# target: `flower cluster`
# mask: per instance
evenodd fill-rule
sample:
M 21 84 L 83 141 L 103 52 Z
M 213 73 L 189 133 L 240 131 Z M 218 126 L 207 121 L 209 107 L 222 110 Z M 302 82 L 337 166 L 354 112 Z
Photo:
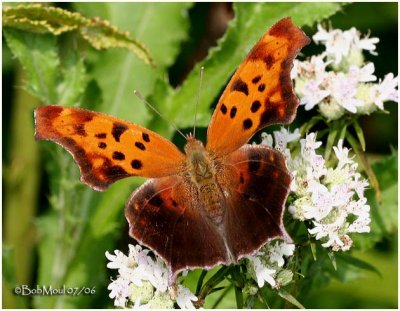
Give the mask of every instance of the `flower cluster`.
M 383 80 L 373 83 L 377 78 L 374 74 L 375 68 L 372 62 L 366 64 L 362 51 L 366 50 L 375 55 L 376 44 L 380 42 L 378 38 L 361 38 L 360 34 L 354 27 L 346 31 L 336 29 L 326 30 L 318 24 L 318 31 L 313 37 L 314 42 L 325 44 L 325 51 L 305 61 L 295 60 L 292 72 L 292 77 L 295 81 L 295 90 L 301 99 L 300 103 L 308 110 L 318 106 L 320 113 L 328 119 L 333 120 L 340 118 L 346 113 L 359 114 L 369 114 L 379 109 L 384 110 L 384 101 L 398 101 L 397 92 L 398 78 L 391 73 L 387 74 Z
M 173 308 L 175 301 L 179 307 L 187 309 L 194 308 L 193 301 L 197 301 L 197 297 L 182 285 L 178 285 L 175 299 L 168 289 L 168 275 L 166 266 L 160 258 L 156 256 L 154 260 L 149 254 L 149 250 L 143 248 L 139 245 L 129 245 L 129 252 L 128 256 L 124 255 L 121 251 L 115 250 L 113 255 L 106 251 L 106 256 L 110 262 L 106 266 L 111 269 L 118 269 L 119 276 L 109 284 L 108 289 L 111 291 L 109 297 L 114 299 L 114 305 L 119 307 L 144 308 L 155 308 L 162 309 Z
M 294 200 L 288 209 L 294 218 L 304 221 L 310 221 L 314 225 L 309 230 L 310 234 L 314 235 L 316 239 L 324 242 L 322 247 L 329 247 L 334 251 L 347 250 L 352 246 L 352 241 L 348 234 L 355 232 L 361 233 L 370 231 L 369 225 L 370 221 L 370 208 L 364 195 L 368 182 L 356 171 L 357 165 L 349 155 L 349 149 L 344 147 L 341 139 L 337 146 L 333 147 L 337 160 L 336 167 L 328 168 L 323 157 L 316 152 L 322 143 L 317 141 L 315 133 L 308 134 L 305 138 L 300 140 L 301 146 L 301 152 L 292 158 L 286 144 L 301 137 L 297 131 L 290 133 L 285 128 L 274 133 L 275 139 L 275 148 L 283 151 L 287 158 L 288 167 L 294 177 L 291 186 L 292 193 Z M 264 134 L 263 143 L 271 146 L 272 136 Z
M 278 288 L 287 284 L 292 280 L 293 274 L 290 270 L 284 268 L 285 261 L 283 257 L 288 257 L 293 255 L 295 247 L 295 244 L 288 244 L 282 241 L 274 240 L 262 247 L 255 255 L 247 257 L 247 270 L 250 277 L 256 281 L 259 288 L 263 287 L 266 282 L 273 288 Z M 250 285 L 244 291 L 254 295 L 257 289 Z

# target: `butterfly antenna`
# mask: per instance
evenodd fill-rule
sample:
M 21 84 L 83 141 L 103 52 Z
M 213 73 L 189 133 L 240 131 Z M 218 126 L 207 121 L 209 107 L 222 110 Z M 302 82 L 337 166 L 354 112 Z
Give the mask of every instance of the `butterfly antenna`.
M 195 107 L 194 121 L 193 132 L 193 137 L 195 137 L 196 126 L 197 118 L 197 113 L 200 97 L 202 86 L 203 77 L 204 73 L 204 68 L 203 65 L 200 69 L 200 76 L 199 87 L 198 91 L 197 96 Z
M 163 115 L 152 105 L 147 101 L 144 98 L 140 92 L 136 90 L 134 90 L 134 93 L 137 97 L 157 114 L 165 121 L 171 125 L 176 131 L 186 139 L 188 138 L 177 128 L 177 127 L 173 122 L 169 120 Z

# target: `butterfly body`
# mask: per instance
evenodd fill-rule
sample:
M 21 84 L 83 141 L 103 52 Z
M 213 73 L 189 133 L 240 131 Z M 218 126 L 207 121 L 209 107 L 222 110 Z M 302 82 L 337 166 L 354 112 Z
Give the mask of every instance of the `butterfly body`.
M 216 179 L 217 167 L 220 166 L 216 160 L 205 148 L 202 142 L 193 138 L 192 136 L 188 136 L 188 141 L 185 147 L 185 151 L 187 158 L 187 168 L 185 171 L 188 176 L 187 183 L 192 183 L 193 187 L 197 190 L 198 199 L 203 203 L 204 211 L 205 215 L 211 219 L 217 224 L 221 223 L 224 212 L 224 198 Z
M 77 108 L 54 106 L 42 106 L 35 111 L 35 138 L 49 140 L 58 143 L 72 154 L 80 169 L 82 181 L 97 190 L 104 190 L 116 180 L 136 175 L 150 179 L 133 192 L 125 207 L 125 215 L 129 225 L 129 235 L 140 243 L 150 248 L 165 260 L 169 269 L 169 284 L 173 285 L 179 272 L 188 268 L 199 267 L 209 269 L 218 264 L 230 264 L 254 253 L 267 242 L 276 238 L 290 239 L 283 225 L 284 205 L 289 192 L 291 176 L 286 166 L 284 155 L 270 147 L 249 145 L 248 141 L 257 131 L 271 124 L 288 124 L 293 120 L 299 102 L 294 93 L 290 75 L 293 59 L 303 46 L 309 43 L 309 38 L 286 17 L 274 25 L 257 43 L 232 77 L 218 103 L 207 131 L 207 142 L 205 146 L 189 134 L 184 154 L 170 141 L 143 127 L 108 115 Z

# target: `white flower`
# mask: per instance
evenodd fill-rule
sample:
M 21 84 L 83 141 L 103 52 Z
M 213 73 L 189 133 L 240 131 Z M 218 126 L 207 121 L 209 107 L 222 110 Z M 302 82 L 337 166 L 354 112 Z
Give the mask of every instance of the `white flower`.
M 300 138 L 300 134 L 299 129 L 297 129 L 293 132 L 289 132 L 286 128 L 282 127 L 281 130 L 277 131 L 274 132 L 275 144 L 275 149 L 276 149 L 282 152 L 286 157 L 287 160 L 291 157 L 290 152 L 290 151 L 287 147 L 288 143 L 298 140 Z
M 341 72 L 335 74 L 331 72 L 329 78 L 327 88 L 330 92 L 330 96 L 340 105 L 347 110 L 352 113 L 356 113 L 357 107 L 363 105 L 363 101 L 354 97 L 357 93 L 357 85 L 358 81 L 352 77 L 348 76 Z
M 185 287 L 181 286 L 183 285 L 178 285 L 178 292 L 177 296 L 176 301 L 178 305 L 181 309 L 193 309 L 196 307 L 193 305 L 193 301 L 198 301 L 198 299 L 194 294 L 190 292 L 190 290 Z
M 357 164 L 349 154 L 350 150 L 343 146 L 342 139 L 333 148 L 338 161 L 335 167 L 327 168 L 325 160 L 321 155 L 317 154 L 317 149 L 323 144 L 316 140 L 316 133 L 308 133 L 305 138 L 300 140 L 301 150 L 296 156 L 288 159 L 288 167 L 292 172 L 293 178 L 291 189 L 295 195 L 294 200 L 288 208 L 293 217 L 302 221 L 311 219 L 313 226 L 308 229 L 310 234 L 314 235 L 316 240 L 321 240 L 323 247 L 328 247 L 335 251 L 345 251 L 351 247 L 352 241 L 348 234 L 354 232 L 368 232 L 370 222 L 369 207 L 364 196 L 365 189 L 368 185 L 367 180 L 363 179 L 360 173 L 356 172 Z M 270 251 L 271 262 L 278 262 L 274 258 L 273 251 Z M 283 259 L 279 259 L 278 266 L 283 263 Z M 347 217 L 353 215 L 357 217 Z
M 271 261 L 277 263 L 280 268 L 284 265 L 284 257 L 292 256 L 295 248 L 295 244 L 288 244 L 284 242 L 280 243 L 278 243 L 273 246 L 269 251 L 269 256 Z
M 398 93 L 397 89 L 398 85 L 398 77 L 394 77 L 393 73 L 388 73 L 385 77 L 383 81 L 382 81 L 377 85 L 375 87 L 372 91 L 374 95 L 374 99 L 373 100 L 375 104 L 378 108 L 383 110 L 384 109 L 383 104 L 384 101 L 388 101 L 389 100 L 393 101 L 398 102 Z
M 379 42 L 379 38 L 373 37 L 375 38 L 368 38 L 368 36 L 362 39 L 361 39 L 359 35 L 354 37 L 354 46 L 362 50 L 366 50 L 370 52 L 373 55 L 377 55 L 377 53 L 375 51 L 377 42 L 378 44 Z
M 320 244 L 324 247 L 331 247 L 334 243 L 339 246 L 343 246 L 344 244 L 341 239 L 342 235 L 340 231 L 345 221 L 345 216 L 342 212 L 333 223 L 324 224 L 316 222 L 312 222 L 315 226 L 314 228 L 307 230 L 312 234 L 316 236 L 314 237 L 318 240 L 327 237 L 327 242 Z
M 271 147 L 273 146 L 273 139 L 272 135 L 268 134 L 264 132 L 261 135 L 262 140 L 260 144 L 265 145 Z
M 307 158 L 315 155 L 315 149 L 318 149 L 322 144 L 322 142 L 316 140 L 316 134 L 312 132 L 307 135 L 305 139 L 303 139 L 300 141 L 301 145 L 301 150 L 303 157 Z
M 349 149 L 345 147 L 343 147 L 343 139 L 340 139 L 337 146 L 334 146 L 333 148 L 336 156 L 339 161 L 338 166 L 339 169 L 343 167 L 344 165 L 353 163 L 353 162 L 352 158 L 349 158 Z
M 141 304 L 140 298 L 137 298 L 135 301 L 135 302 L 132 308 L 135 309 L 150 309 L 150 306 L 147 304 Z
M 133 306 L 133 308 L 172 308 L 174 302 L 169 293 L 168 288 L 168 271 L 163 261 L 157 255 L 154 260 L 149 254 L 149 250 L 143 248 L 139 245 L 129 245 L 129 255 L 126 256 L 118 250 L 114 251 L 115 256 L 106 251 L 106 256 L 110 261 L 106 266 L 111 269 L 118 269 L 118 278 L 107 287 L 111 291 L 109 295 L 114 301 L 115 306 L 124 307 L 128 305 Z M 190 301 L 196 301 L 197 297 L 191 294 L 189 290 L 179 284 L 180 294 L 178 291 L 177 303 L 182 308 L 188 308 L 193 305 Z
M 370 38 L 366 37 L 361 39 L 361 34 L 356 28 L 352 27 L 351 29 L 344 31 L 337 29 L 332 29 L 328 31 L 324 29 L 321 25 L 318 25 L 318 32 L 313 36 L 313 40 L 317 43 L 319 42 L 323 43 L 326 47 L 326 54 L 335 60 L 335 64 L 339 64 L 342 60 L 342 59 L 350 55 L 352 50 L 368 50 L 371 54 L 376 55 L 375 48 L 376 50 L 376 45 L 380 40 L 377 38 Z
M 302 96 L 300 102 L 301 105 L 305 105 L 305 110 L 310 110 L 316 106 L 318 104 L 325 98 L 330 95 L 330 91 L 322 89 L 321 87 L 321 83 L 315 80 L 309 80 L 305 85 L 302 90 Z
M 273 287 L 274 287 L 276 283 L 274 278 L 276 270 L 272 269 L 269 269 L 266 265 L 262 263 L 261 259 L 257 256 L 249 256 L 247 258 L 251 264 L 253 268 L 256 280 L 257 283 L 259 288 L 263 287 L 266 281 L 268 283 Z
M 117 250 L 115 250 L 114 253 L 115 255 L 110 254 L 107 250 L 105 254 L 105 255 L 110 262 L 107 264 L 107 268 L 112 269 L 119 269 L 122 267 L 126 267 L 129 261 L 127 256 L 124 255 L 121 251 Z
M 321 25 L 318 25 L 318 31 L 313 37 L 313 39 L 316 43 L 321 42 L 326 46 L 326 53 L 334 58 L 335 64 L 339 64 L 343 58 L 349 54 L 354 35 L 353 28 L 351 30 L 343 32 L 343 31 L 337 29 L 331 30 L 329 32 L 324 29 Z
M 313 36 L 314 42 L 325 44 L 326 50 L 319 55 L 313 55 L 310 60 L 296 61 L 291 75 L 295 80 L 295 90 L 300 99 L 300 104 L 305 106 L 306 111 L 317 107 L 322 115 L 329 120 L 336 120 L 340 118 L 346 113 L 369 114 L 379 109 L 383 109 L 383 103 L 390 100 L 398 102 L 397 88 L 398 80 L 393 74 L 388 74 L 382 82 L 372 83 L 378 79 L 374 74 L 375 67 L 372 62 L 364 64 L 363 49 L 375 55 L 376 44 L 380 42 L 378 38 L 361 38 L 361 34 L 354 27 L 345 31 L 334 29 L 327 30 L 318 24 L 318 32 Z M 332 70 L 328 71 L 328 64 Z
M 348 74 L 351 78 L 359 82 L 369 82 L 376 81 L 377 77 L 373 74 L 375 70 L 374 64 L 371 62 L 364 66 L 360 68 L 360 67 L 353 65 L 350 66 Z
M 129 285 L 129 281 L 123 278 L 118 278 L 109 284 L 108 288 L 111 292 L 109 293 L 109 297 L 114 300 L 114 305 L 120 307 L 125 307 L 127 301 L 127 297 L 129 297 L 131 290 Z

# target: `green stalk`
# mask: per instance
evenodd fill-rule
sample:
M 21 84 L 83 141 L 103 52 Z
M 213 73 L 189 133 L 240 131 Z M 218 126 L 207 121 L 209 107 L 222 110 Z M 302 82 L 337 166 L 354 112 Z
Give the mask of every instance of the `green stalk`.
M 3 238 L 5 244 L 13 249 L 15 271 L 16 281 L 18 283 L 11 286 L 32 283 L 33 254 L 36 241 L 36 232 L 34 222 L 37 206 L 37 199 L 39 180 L 39 167 L 38 146 L 34 140 L 33 115 L 33 108 L 38 105 L 38 100 L 20 88 L 16 88 L 16 94 L 11 119 L 11 128 L 9 134 L 9 162 L 5 164 L 3 177 L 4 179 L 4 234 Z M 24 78 L 23 72 L 20 66 L 17 67 L 15 85 L 22 85 Z M 16 307 L 15 296 L 8 296 L 9 299 L 3 301 L 3 307 L 8 308 Z M 3 270 L 9 268 L 3 266 Z

